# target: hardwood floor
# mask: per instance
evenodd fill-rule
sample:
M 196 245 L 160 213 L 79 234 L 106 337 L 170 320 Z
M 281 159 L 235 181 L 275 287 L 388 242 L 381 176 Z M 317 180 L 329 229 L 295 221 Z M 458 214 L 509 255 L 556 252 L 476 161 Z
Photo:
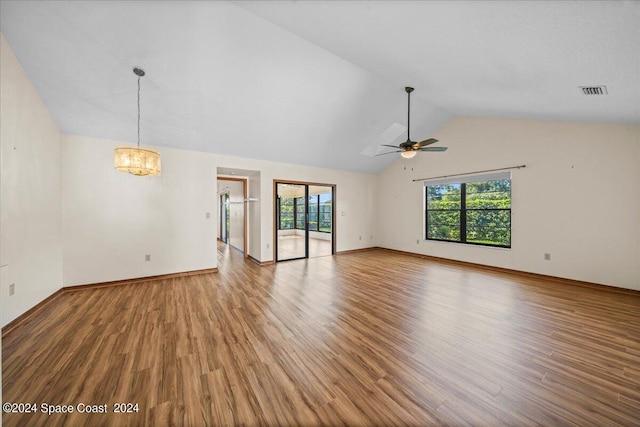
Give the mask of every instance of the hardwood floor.
M 382 250 L 288 262 L 262 267 L 220 244 L 219 273 L 63 293 L 51 305 L 3 339 L 3 401 L 74 406 L 72 414 L 2 414 L 4 426 L 249 425 L 576 425 L 587 426 L 640 425 L 640 295 L 595 287 L 562 284 L 553 281 L 421 259 Z M 77 413 L 78 404 L 107 405 L 108 414 Z M 113 413 L 113 403 L 138 403 L 139 413 Z

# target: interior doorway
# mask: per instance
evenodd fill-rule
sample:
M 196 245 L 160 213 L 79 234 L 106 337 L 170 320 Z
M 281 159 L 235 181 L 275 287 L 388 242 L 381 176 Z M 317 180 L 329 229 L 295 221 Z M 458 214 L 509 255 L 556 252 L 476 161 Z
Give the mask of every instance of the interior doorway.
M 247 242 L 247 178 L 223 177 L 217 177 L 219 198 L 218 199 L 220 217 L 220 222 L 218 228 L 218 232 L 220 240 L 237 250 L 243 253 L 245 257 L 248 257 Z
M 335 185 L 303 182 L 279 181 L 274 181 L 275 231 L 275 261 L 282 261 L 333 255 L 335 251 Z

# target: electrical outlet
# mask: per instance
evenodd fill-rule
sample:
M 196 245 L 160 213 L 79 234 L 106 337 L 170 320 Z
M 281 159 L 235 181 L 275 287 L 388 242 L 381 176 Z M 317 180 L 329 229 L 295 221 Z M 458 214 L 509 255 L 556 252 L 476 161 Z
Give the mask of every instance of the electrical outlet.
M 362 236 L 359 236 L 359 240 L 362 240 Z
M 9 287 L 9 296 L 11 296 L 15 294 L 15 284 L 10 284 Z
M 419 239 L 416 239 L 416 244 L 419 244 Z
M 549 253 L 545 253 L 544 256 L 544 260 L 551 260 L 551 254 Z
M 270 244 L 268 242 L 266 245 L 267 250 L 268 249 L 270 248 Z
M 151 260 L 151 256 L 150 254 L 146 254 L 145 257 L 145 261 L 149 261 Z
M 211 215 L 211 213 L 210 212 L 206 212 L 206 218 L 209 219 Z

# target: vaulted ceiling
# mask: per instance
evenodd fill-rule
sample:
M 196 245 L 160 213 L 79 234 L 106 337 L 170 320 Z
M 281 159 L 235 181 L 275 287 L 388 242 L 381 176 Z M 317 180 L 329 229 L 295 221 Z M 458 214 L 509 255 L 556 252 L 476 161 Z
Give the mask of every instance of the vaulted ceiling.
M 380 144 L 397 143 L 406 138 L 406 85 L 413 86 L 411 139 L 427 139 L 452 117 L 461 115 L 640 124 L 640 1 L 244 1 L 240 2 L 138 1 L 78 1 L 24 2 L 4 1 L 0 2 L 0 28 L 62 132 L 132 142 L 136 142 L 136 78 L 131 70 L 138 65 L 148 73 L 142 80 L 141 145 L 164 146 L 363 172 L 378 172 L 395 160 L 397 155 L 372 157 L 380 151 Z M 607 96 L 583 96 L 578 86 L 607 85 Z M 422 153 L 443 157 L 447 153 Z

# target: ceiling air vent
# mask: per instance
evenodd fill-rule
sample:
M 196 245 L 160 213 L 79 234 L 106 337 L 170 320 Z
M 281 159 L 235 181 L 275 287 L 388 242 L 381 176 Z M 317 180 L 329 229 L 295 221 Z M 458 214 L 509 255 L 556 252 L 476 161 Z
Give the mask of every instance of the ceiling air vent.
M 604 95 L 608 94 L 606 87 L 607 86 L 601 85 L 603 86 L 583 86 L 579 87 L 584 95 Z

